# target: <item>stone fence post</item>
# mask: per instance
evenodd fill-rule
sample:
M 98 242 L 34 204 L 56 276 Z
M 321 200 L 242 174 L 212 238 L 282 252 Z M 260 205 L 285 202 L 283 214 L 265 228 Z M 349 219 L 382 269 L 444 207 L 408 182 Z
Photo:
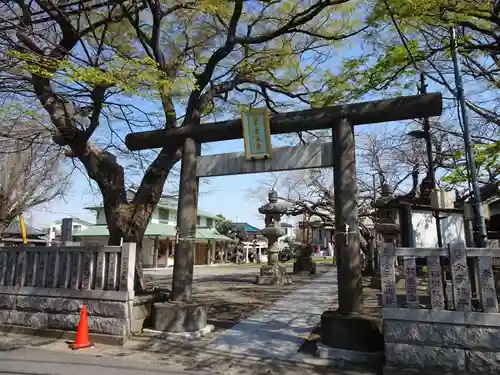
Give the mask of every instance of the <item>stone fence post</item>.
M 121 255 L 120 278 L 119 290 L 133 292 L 134 290 L 134 278 L 136 255 L 136 243 L 123 243 L 122 248 Z

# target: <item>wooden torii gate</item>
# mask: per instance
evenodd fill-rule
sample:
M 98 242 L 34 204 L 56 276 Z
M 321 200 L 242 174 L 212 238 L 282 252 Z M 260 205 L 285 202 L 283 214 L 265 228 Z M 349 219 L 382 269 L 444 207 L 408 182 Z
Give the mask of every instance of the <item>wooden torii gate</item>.
M 271 116 L 270 121 L 271 134 L 280 134 L 322 129 L 333 129 L 333 142 L 275 149 L 271 159 L 246 161 L 242 153 L 234 153 L 200 156 L 201 143 L 244 138 L 241 119 L 187 126 L 165 130 L 157 130 L 127 134 L 125 142 L 129 150 L 133 151 L 166 147 L 183 147 L 178 210 L 179 246 L 175 256 L 171 301 L 191 302 L 193 277 L 195 233 L 197 221 L 198 187 L 199 177 L 205 177 L 334 166 L 335 218 L 337 228 L 351 228 L 346 231 L 336 231 L 336 246 L 338 273 L 339 312 L 345 314 L 362 312 L 363 305 L 358 218 L 354 131 L 352 126 L 437 116 L 442 114 L 442 96 L 438 93 L 411 96 L 284 113 Z

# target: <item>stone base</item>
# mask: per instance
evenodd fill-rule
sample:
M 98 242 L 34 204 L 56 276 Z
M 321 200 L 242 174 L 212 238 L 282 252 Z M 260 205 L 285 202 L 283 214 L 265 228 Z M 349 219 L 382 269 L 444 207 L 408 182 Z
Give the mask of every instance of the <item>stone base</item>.
M 383 366 L 383 375 L 455 375 L 458 373 L 453 372 L 438 370 L 432 371 L 419 369 L 407 368 L 402 368 L 390 366 Z
M 157 331 L 150 329 L 143 329 L 142 334 L 143 336 L 159 338 L 160 339 L 183 339 L 192 340 L 197 339 L 213 331 L 216 328 L 212 325 L 208 324 L 205 327 L 199 330 L 190 332 L 169 332 Z
M 131 313 L 131 333 L 140 333 L 143 328 L 152 326 L 152 318 L 153 304 L 156 302 L 163 302 L 167 300 L 168 294 L 164 292 L 158 291 L 154 292 L 140 295 L 136 295 L 134 298 Z
M 203 329 L 207 326 L 207 305 L 195 302 L 187 303 L 167 301 L 169 302 L 154 303 L 153 308 L 153 317 L 152 321 L 153 325 L 153 330 L 157 331 L 175 333 L 194 332 Z
M 317 357 L 330 360 L 332 365 L 339 367 L 343 367 L 344 365 L 363 364 L 367 364 L 379 366 L 383 365 L 384 357 L 384 351 L 374 352 L 356 351 L 332 348 L 318 342 L 315 354 Z
M 260 274 L 256 279 L 256 283 L 259 285 L 285 285 L 292 284 L 291 278 L 287 274 L 286 269 L 287 268 L 279 264 L 277 265 L 265 265 L 261 267 Z
M 300 257 L 294 262 L 293 267 L 293 273 L 295 274 L 304 272 L 304 273 L 308 272 L 311 276 L 316 274 L 316 264 L 310 257 L 306 258 L 300 258 Z
M 321 316 L 321 327 L 320 329 L 321 343 L 333 348 L 352 351 L 371 352 L 378 352 L 384 350 L 384 338 L 382 332 L 382 320 L 371 316 L 360 314 L 353 314 L 345 315 L 341 314 L 336 311 L 325 311 Z

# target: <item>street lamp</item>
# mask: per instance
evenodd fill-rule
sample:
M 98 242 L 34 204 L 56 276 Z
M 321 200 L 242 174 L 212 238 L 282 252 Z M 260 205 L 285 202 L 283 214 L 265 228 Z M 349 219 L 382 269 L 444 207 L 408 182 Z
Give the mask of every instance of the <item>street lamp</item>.
M 436 188 L 436 183 L 434 169 L 434 161 L 432 147 L 432 139 L 430 131 L 430 122 L 428 117 L 423 117 L 422 130 L 414 130 L 407 133 L 410 136 L 417 139 L 424 139 L 426 144 L 427 170 L 427 175 L 422 183 L 424 190 L 428 190 L 431 195 Z M 427 94 L 427 85 L 425 81 L 425 69 L 423 63 L 419 64 L 420 80 L 419 90 L 421 94 Z M 438 243 L 438 247 L 443 247 L 440 222 L 439 212 L 433 211 L 433 216 L 435 217 Z
M 472 145 L 469 126 L 469 122 L 461 73 L 461 66 L 457 51 L 456 31 L 454 26 L 450 27 L 451 51 L 454 70 L 456 91 L 454 95 L 458 101 L 460 112 L 459 116 L 462 119 L 464 144 L 467 157 L 467 166 L 470 177 L 470 182 L 472 186 L 472 201 L 475 213 L 475 223 L 479 236 L 479 245 L 484 248 L 487 247 L 487 231 L 483 209 L 483 205 L 478 182 L 476 166 Z

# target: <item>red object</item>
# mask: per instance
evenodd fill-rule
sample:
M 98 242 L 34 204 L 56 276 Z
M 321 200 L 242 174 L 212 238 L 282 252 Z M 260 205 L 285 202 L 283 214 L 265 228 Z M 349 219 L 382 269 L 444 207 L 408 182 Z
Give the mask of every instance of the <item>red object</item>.
M 74 343 L 70 345 L 70 349 L 76 350 L 88 348 L 93 347 L 93 344 L 90 343 L 88 335 L 88 325 L 86 305 L 83 305 L 81 311 L 79 323 L 78 325 L 76 339 Z

